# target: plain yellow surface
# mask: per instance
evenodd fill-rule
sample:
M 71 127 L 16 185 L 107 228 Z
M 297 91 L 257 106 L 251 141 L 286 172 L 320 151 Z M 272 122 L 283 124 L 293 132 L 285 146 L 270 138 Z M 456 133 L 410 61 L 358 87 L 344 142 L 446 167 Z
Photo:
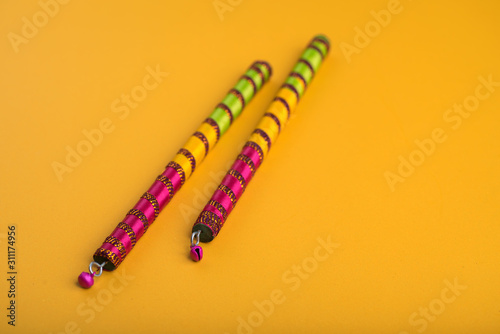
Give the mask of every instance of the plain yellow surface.
M 184 1 L 76 1 L 45 8 L 53 15 L 43 14 L 40 2 L 5 0 L 0 4 L 0 98 L 2 102 L 0 184 L 0 269 L 0 333 L 499 333 L 500 327 L 499 125 L 500 89 L 499 7 L 498 1 L 273 1 L 256 0 Z M 76 278 L 87 267 L 93 253 L 187 139 L 255 59 L 269 60 L 275 74 L 115 272 L 103 274 L 90 291 L 77 287 Z M 331 37 L 331 52 L 297 108 L 297 114 L 283 132 L 216 240 L 204 246 L 205 258 L 195 265 L 188 257 L 190 230 L 196 215 L 258 121 L 309 40 L 319 32 Z M 16 225 L 16 327 L 8 326 L 7 232 L 10 225 Z M 79 147 L 88 154 L 57 178 L 53 163 L 66 164 L 67 150 Z M 151 88 L 132 109 L 121 101 L 122 96 L 140 93 L 145 84 Z M 89 148 L 84 133 L 98 128 L 107 132 Z M 143 82 L 149 71 L 165 72 L 156 79 Z

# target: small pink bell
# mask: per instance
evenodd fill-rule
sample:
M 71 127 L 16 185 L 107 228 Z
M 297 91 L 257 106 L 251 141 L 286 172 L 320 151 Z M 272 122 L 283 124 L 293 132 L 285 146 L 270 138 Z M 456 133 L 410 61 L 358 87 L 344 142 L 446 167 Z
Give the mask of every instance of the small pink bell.
M 93 280 L 94 275 L 87 272 L 83 272 L 79 275 L 78 280 L 79 284 L 84 288 L 90 288 L 94 283 L 94 278 Z
M 201 260 L 203 256 L 203 250 L 201 246 L 195 245 L 193 246 L 191 246 L 190 256 L 193 261 L 197 262 Z
M 93 286 L 94 284 L 94 277 L 98 277 L 102 274 L 103 270 L 103 268 L 106 264 L 108 262 L 99 263 L 94 261 L 90 263 L 89 268 L 89 272 L 83 272 L 79 275 L 78 280 L 80 286 L 87 289 Z M 99 268 L 98 269 L 97 273 L 93 269 L 95 267 Z

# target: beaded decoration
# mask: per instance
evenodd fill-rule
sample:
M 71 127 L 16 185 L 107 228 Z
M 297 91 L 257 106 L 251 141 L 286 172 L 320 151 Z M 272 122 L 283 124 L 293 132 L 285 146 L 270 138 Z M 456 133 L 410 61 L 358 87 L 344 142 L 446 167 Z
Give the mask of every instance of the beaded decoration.
M 204 253 L 198 242 L 208 242 L 214 239 L 219 233 L 231 212 L 276 140 L 279 134 L 283 129 L 303 94 L 328 53 L 330 45 L 327 37 L 323 35 L 316 35 L 301 56 L 277 94 L 275 98 L 231 167 L 207 204 L 197 219 L 192 229 L 191 244 L 191 258 L 195 261 L 200 261 Z
M 93 276 L 100 276 L 103 270 L 113 270 L 118 267 L 155 220 L 161 211 L 177 192 L 203 160 L 210 150 L 212 150 L 220 138 L 228 129 L 235 119 L 239 117 L 242 111 L 272 74 L 272 70 L 268 62 L 258 61 L 253 63 L 250 67 L 211 114 L 178 152 L 172 161 L 168 163 L 165 170 L 158 176 L 152 185 L 144 194 L 115 229 L 104 241 L 101 247 L 97 249 L 93 256 L 94 261 L 89 266 L 89 273 L 83 272 L 78 279 L 81 286 L 87 288 L 93 285 Z M 93 272 L 97 266 L 98 273 Z

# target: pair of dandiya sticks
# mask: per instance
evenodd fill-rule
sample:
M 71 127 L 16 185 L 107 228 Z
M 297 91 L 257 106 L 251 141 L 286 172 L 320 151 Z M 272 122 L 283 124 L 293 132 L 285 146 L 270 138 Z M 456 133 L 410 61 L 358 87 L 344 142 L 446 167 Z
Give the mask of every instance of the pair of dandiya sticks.
M 161 211 L 174 196 L 235 120 L 272 74 L 271 66 L 265 61 L 255 61 L 212 113 L 201 125 L 149 188 L 93 255 L 93 260 L 89 266 L 89 272 L 82 272 L 78 278 L 79 284 L 85 288 L 90 288 L 94 283 L 94 277 L 100 276 L 104 270 L 112 271 L 118 267 L 155 220 Z M 246 188 L 287 122 L 303 94 L 329 51 L 329 39 L 323 35 L 316 35 L 301 56 L 231 167 L 198 217 L 192 229 L 190 256 L 195 261 L 201 261 L 204 252 L 198 242 L 211 242 L 218 234 Z

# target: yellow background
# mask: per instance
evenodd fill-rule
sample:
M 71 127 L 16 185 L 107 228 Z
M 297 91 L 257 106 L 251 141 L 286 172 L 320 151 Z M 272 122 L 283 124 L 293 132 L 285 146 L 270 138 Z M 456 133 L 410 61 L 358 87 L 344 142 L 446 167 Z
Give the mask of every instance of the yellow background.
M 0 185 L 1 333 L 499 333 L 500 325 L 499 128 L 500 86 L 456 129 L 442 118 L 450 107 L 475 94 L 479 76 L 500 82 L 498 1 L 400 1 L 400 13 L 392 15 L 390 23 L 374 33 L 369 44 L 347 58 L 340 46 L 355 45 L 356 27 L 363 30 L 374 19 L 371 13 L 389 8 L 386 0 L 357 2 L 233 0 L 221 19 L 212 1 L 70 1 L 15 52 L 8 33 L 22 34 L 23 16 L 30 20 L 42 9 L 37 1 L 3 0 L 0 6 L 0 99 L 2 103 Z M 160 216 L 117 271 L 103 274 L 90 291 L 77 287 L 76 278 L 87 267 L 93 253 L 186 140 L 255 59 L 269 60 L 275 74 Z M 190 229 L 198 211 L 215 184 L 213 178 L 226 170 L 312 36 L 322 32 L 331 38 L 331 53 L 296 109 L 298 115 L 291 120 L 218 237 L 211 244 L 204 244 L 205 258 L 197 265 L 188 259 Z M 58 180 L 51 164 L 65 162 L 67 145 L 74 149 L 85 138 L 81 131 L 94 129 L 107 117 L 115 126 L 75 169 Z M 442 128 L 447 137 L 406 180 L 389 187 L 385 172 L 397 173 L 400 155 L 406 159 L 418 148 L 414 141 L 428 139 L 435 128 Z M 123 120 L 111 108 L 112 103 L 141 83 L 149 67 L 158 67 L 169 75 Z M 17 320 L 15 329 L 7 325 L 7 226 L 17 225 Z M 337 247 L 319 262 L 314 257 L 315 251 L 328 236 Z M 418 313 L 431 306 L 439 314 L 428 320 Z M 301 277 L 290 271 L 296 266 L 312 271 Z M 454 296 L 445 281 L 462 287 Z M 281 293 L 280 304 L 269 301 Z

